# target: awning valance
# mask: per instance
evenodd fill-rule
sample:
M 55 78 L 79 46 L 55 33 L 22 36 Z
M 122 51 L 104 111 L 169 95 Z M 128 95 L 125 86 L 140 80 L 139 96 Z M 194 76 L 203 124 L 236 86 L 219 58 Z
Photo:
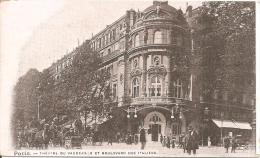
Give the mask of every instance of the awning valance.
M 213 122 L 220 128 L 229 128 L 242 129 L 246 129 L 251 130 L 252 128 L 248 122 L 241 122 L 229 120 L 225 120 L 221 121 L 223 120 L 212 119 Z

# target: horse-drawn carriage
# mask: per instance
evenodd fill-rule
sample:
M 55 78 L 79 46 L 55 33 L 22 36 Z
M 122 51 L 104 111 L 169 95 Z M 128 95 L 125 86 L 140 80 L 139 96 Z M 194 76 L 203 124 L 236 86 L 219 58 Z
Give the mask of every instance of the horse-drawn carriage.
M 80 149 L 82 148 L 81 144 L 83 140 L 84 139 L 80 136 L 72 136 L 68 137 L 65 137 L 65 148 L 68 149 L 74 149 L 72 148 Z

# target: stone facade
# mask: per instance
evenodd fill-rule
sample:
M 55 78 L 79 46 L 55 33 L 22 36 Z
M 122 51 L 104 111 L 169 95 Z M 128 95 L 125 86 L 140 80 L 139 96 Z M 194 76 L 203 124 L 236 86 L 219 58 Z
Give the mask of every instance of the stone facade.
M 188 126 L 191 125 L 199 131 L 201 130 L 204 107 L 210 107 L 211 119 L 220 119 L 220 113 L 226 111 L 227 104 L 221 102 L 216 97 L 217 102 L 205 103 L 200 99 L 199 88 L 196 79 L 197 73 L 194 67 L 184 75 L 179 73 L 179 69 L 184 69 L 178 65 L 178 59 L 183 58 L 190 57 L 195 48 L 192 33 L 196 26 L 196 18 L 198 9 L 187 8 L 186 15 L 168 4 L 168 2 L 162 2 L 154 1 L 152 5 L 143 11 L 127 10 L 126 14 L 97 34 L 92 37 L 88 42 L 91 48 L 101 56 L 103 61 L 100 69 L 108 69 L 111 74 L 110 85 L 112 92 L 111 100 L 117 109 L 121 109 L 128 120 L 125 131 L 137 133 L 142 126 L 146 129 L 147 137 L 148 141 L 158 141 L 160 135 L 167 136 L 176 136 L 177 140 L 180 134 L 185 133 Z M 60 68 L 65 68 L 66 64 L 73 58 L 73 52 L 72 54 L 55 63 L 51 68 L 55 77 L 58 76 Z M 234 114 L 239 115 L 243 113 L 243 117 L 242 121 L 250 121 L 251 109 L 243 110 L 246 106 L 232 106 Z
M 149 132 L 148 140 L 158 141 L 159 134 L 166 135 L 178 134 L 186 131 L 186 126 L 185 115 L 180 112 L 174 113 L 181 108 L 188 105 L 191 101 L 190 77 L 188 83 L 183 83 L 180 77 L 174 73 L 173 69 L 175 65 L 174 57 L 178 55 L 187 55 L 190 48 L 190 36 L 188 24 L 183 17 L 182 12 L 168 5 L 168 2 L 160 2 L 154 1 L 152 6 L 149 7 L 142 12 L 131 10 L 126 11 L 125 15 L 92 38 L 90 42 L 91 48 L 99 53 L 103 58 L 103 67 L 110 68 L 112 76 L 111 85 L 112 92 L 117 98 L 118 106 L 125 110 L 127 114 L 135 113 L 135 115 L 129 115 L 129 119 L 135 116 L 139 119 L 129 121 L 128 131 L 136 133 L 140 127 L 146 128 Z M 171 116 L 175 114 L 178 118 L 172 119 Z M 180 114 L 183 116 L 179 119 Z

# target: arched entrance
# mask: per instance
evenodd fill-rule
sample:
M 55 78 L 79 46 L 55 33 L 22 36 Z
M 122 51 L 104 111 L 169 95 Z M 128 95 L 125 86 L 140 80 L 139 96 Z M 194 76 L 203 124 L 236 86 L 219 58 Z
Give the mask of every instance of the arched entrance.
M 157 111 L 154 111 L 147 114 L 144 120 L 144 128 L 147 129 L 147 137 L 146 135 L 147 141 L 159 141 L 159 138 L 160 134 L 164 135 L 165 133 L 166 124 L 166 120 L 165 116 L 161 113 Z

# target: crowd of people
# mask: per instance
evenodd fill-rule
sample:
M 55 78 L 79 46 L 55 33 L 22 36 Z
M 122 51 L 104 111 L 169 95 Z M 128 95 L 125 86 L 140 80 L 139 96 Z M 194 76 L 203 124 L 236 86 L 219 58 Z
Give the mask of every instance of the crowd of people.
M 55 118 L 48 124 L 44 121 L 42 122 L 38 121 L 34 118 L 27 126 L 23 127 L 24 131 L 31 129 L 38 129 L 38 131 L 29 130 L 31 131 L 31 133 L 19 132 L 18 135 L 18 142 L 23 143 L 24 142 L 20 140 L 27 140 L 28 143 L 32 142 L 32 134 L 36 134 L 40 131 L 51 134 L 50 138 L 53 144 L 56 137 L 60 139 L 62 133 L 62 137 L 69 137 L 81 135 L 83 139 L 89 141 L 93 146 L 97 142 L 107 142 L 107 145 L 113 145 L 113 142 L 121 143 L 125 143 L 129 145 L 134 144 L 136 145 L 140 143 L 141 145 L 141 149 L 145 149 L 146 143 L 146 130 L 142 127 L 139 132 L 135 133 L 128 132 L 124 131 L 109 131 L 93 130 L 89 130 L 83 129 L 82 122 L 75 120 L 74 123 L 74 127 L 66 128 L 62 128 L 62 127 Z M 182 148 L 184 153 L 192 154 L 196 154 L 196 153 L 199 148 L 199 136 L 197 132 L 193 127 L 189 126 L 188 131 L 184 134 L 179 135 L 177 140 L 177 136 L 163 136 L 162 133 L 159 137 L 159 140 L 163 148 L 173 149 L 176 148 Z M 229 151 L 234 154 L 238 145 L 236 137 L 226 136 L 223 140 L 223 145 L 227 154 Z M 209 136 L 207 145 L 208 144 L 209 148 L 211 145 L 211 140 Z M 57 139 L 59 144 L 62 145 L 61 141 Z M 18 146 L 22 146 L 21 144 Z
M 186 152 L 190 155 L 191 153 L 196 154 L 196 151 L 199 147 L 199 141 L 197 132 L 190 126 L 188 129 L 188 132 L 184 135 L 180 135 L 178 142 L 178 148 L 183 148 L 183 152 L 185 153 Z M 162 147 L 170 148 L 174 149 L 176 146 L 176 137 L 173 137 L 160 135 L 160 141 L 162 145 Z
M 230 146 L 231 148 L 231 153 L 235 153 L 237 146 L 238 146 L 237 141 L 235 137 L 228 136 L 224 138 L 224 148 L 226 149 L 226 153 L 230 152 L 229 151 Z

